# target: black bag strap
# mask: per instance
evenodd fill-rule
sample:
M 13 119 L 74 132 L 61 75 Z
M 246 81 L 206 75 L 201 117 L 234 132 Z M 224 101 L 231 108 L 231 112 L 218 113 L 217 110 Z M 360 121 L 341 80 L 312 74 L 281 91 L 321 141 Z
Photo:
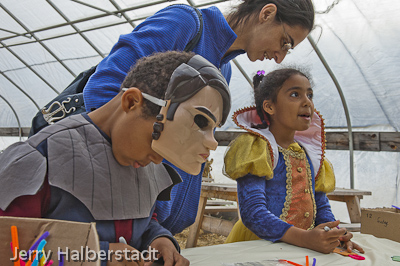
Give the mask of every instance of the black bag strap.
M 203 18 L 201 13 L 200 10 L 194 7 L 193 7 L 197 14 L 200 22 L 200 25 L 199 30 L 196 35 L 186 46 L 184 50 L 185 52 L 192 51 L 197 44 L 201 37 L 203 29 Z

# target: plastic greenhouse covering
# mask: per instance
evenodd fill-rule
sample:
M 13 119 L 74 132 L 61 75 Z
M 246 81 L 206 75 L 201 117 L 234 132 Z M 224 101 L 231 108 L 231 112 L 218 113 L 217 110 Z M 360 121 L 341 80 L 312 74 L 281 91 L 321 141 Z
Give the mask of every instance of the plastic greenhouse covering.
M 128 33 L 147 17 L 168 5 L 182 3 L 202 8 L 215 5 L 225 13 L 241 1 L 188 0 L 184 1 L 120 0 L 0 0 L 0 127 L 30 127 L 31 120 L 37 111 L 57 95 L 81 72 L 99 63 L 108 53 L 120 35 Z M 352 131 L 389 131 L 398 132 L 400 128 L 400 51 L 399 47 L 400 1 L 388 0 L 314 0 L 316 15 L 316 27 L 310 34 L 340 85 L 349 114 L 348 118 L 338 90 L 307 38 L 285 58 L 281 65 L 295 65 L 307 68 L 313 77 L 315 106 L 323 116 L 328 130 L 348 130 L 348 121 L 351 121 Z M 399 205 L 399 152 L 388 152 L 355 151 L 354 156 L 354 168 L 355 188 L 372 191 L 372 196 L 365 196 L 361 203 L 361 207 L 377 207 Z M 233 102 L 232 110 L 252 105 L 252 88 L 238 66 L 251 78 L 260 68 L 268 72 L 279 67 L 274 61 L 262 61 L 250 62 L 245 54 L 232 61 L 233 74 L 230 85 Z M 334 166 L 338 187 L 349 187 L 349 151 L 327 150 L 327 156 Z M 212 155 L 214 160 L 212 173 L 216 181 L 223 183 L 232 182 L 221 174 L 224 147 L 220 147 Z M 343 221 L 348 220 L 346 206 L 335 202 L 333 206 L 335 215 Z M 0 136 L 0 151 L 20 138 Z M 234 123 L 230 120 L 221 130 L 235 129 Z

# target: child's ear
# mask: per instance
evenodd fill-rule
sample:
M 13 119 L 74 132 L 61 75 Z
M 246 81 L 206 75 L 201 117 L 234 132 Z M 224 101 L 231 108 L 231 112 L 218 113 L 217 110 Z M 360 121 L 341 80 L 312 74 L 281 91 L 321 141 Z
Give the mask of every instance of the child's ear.
M 128 112 L 131 110 L 136 109 L 142 106 L 143 104 L 143 96 L 141 92 L 138 88 L 132 87 L 122 93 L 121 105 L 124 112 Z
M 263 109 L 267 114 L 272 115 L 273 115 L 275 111 L 274 106 L 272 102 L 273 101 L 268 100 L 264 100 L 263 103 Z

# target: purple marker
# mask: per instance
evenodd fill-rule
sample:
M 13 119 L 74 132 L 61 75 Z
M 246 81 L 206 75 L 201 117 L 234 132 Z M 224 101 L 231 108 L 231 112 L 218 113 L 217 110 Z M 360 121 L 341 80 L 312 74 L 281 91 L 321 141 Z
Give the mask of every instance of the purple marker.
M 316 266 L 316 258 L 313 258 L 313 262 L 312 266 Z
M 29 248 L 28 253 L 28 254 L 32 254 L 33 251 L 36 250 L 36 249 L 41 241 L 47 237 L 49 236 L 49 232 L 47 231 L 45 231 L 33 245 Z
M 59 264 L 57 265 L 62 266 L 64 265 L 64 261 L 63 256 L 61 252 L 63 251 L 61 250 L 62 251 L 58 253 L 59 257 Z
M 400 207 L 398 207 L 394 205 L 391 206 L 393 207 L 400 210 Z

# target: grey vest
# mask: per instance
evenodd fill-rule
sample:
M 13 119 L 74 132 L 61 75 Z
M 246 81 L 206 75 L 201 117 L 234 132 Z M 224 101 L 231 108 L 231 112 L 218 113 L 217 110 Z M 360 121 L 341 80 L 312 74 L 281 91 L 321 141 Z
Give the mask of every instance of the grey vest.
M 157 199 L 164 200 L 169 200 L 169 192 L 174 184 L 182 182 L 176 171 L 169 166 L 161 164 L 157 165 L 153 164 L 136 169 L 131 166 L 121 166 L 115 159 L 113 155 L 111 145 L 104 137 L 96 127 L 81 115 L 74 115 L 44 129 L 24 142 L 19 142 L 12 145 L 0 154 L 0 208 L 4 210 L 16 198 L 23 195 L 35 195 L 42 185 L 47 173 L 49 184 L 69 192 L 86 206 L 96 220 L 115 220 L 145 218 L 151 215 L 150 211 Z M 44 157 L 36 148 L 40 143 L 47 139 L 47 146 L 48 158 Z

